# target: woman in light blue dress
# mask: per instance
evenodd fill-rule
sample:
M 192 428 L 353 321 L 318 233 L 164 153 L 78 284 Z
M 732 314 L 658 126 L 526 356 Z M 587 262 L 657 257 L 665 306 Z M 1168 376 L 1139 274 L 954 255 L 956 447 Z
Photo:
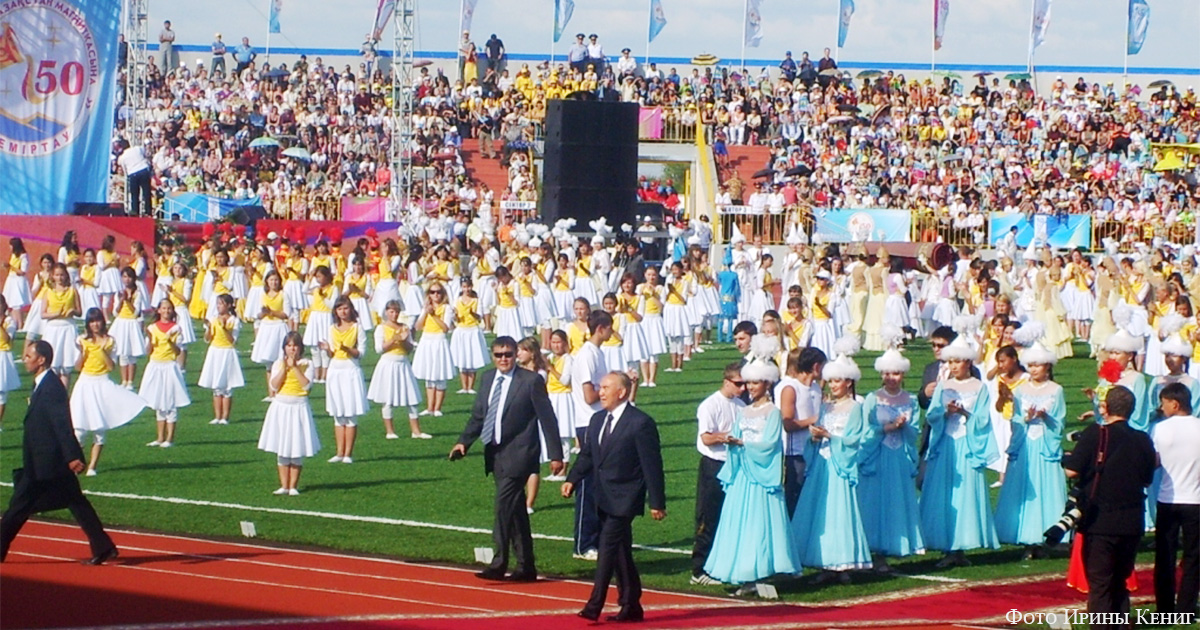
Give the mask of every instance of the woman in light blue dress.
M 854 397 L 854 383 L 861 378 L 861 372 L 849 357 L 841 355 L 824 367 L 822 375 L 830 387 L 830 400 L 822 405 L 818 422 L 810 427 L 811 440 L 806 450 L 806 479 L 791 522 L 792 535 L 802 565 L 824 569 L 816 583 L 835 579 L 843 583 L 850 582 L 847 571 L 872 568 L 870 548 L 861 515 L 857 493 L 859 452 L 865 430 L 862 406 Z
M 926 457 L 926 470 L 920 502 L 922 532 L 927 548 L 945 552 L 946 556 L 938 563 L 939 567 L 970 566 L 964 551 L 979 548 L 999 548 L 984 469 L 999 457 L 990 422 L 989 397 L 987 389 L 979 379 L 972 376 L 970 370 L 978 352 L 961 335 L 941 352 L 941 359 L 949 365 L 949 377 L 937 383 L 926 417 L 931 429 Z
M 1044 557 L 1043 533 L 1060 518 L 1066 498 L 1066 479 L 1061 464 L 1062 451 L 1061 442 L 1066 413 L 1063 388 L 1052 380 L 1052 368 L 1058 357 L 1038 342 L 1022 353 L 1022 358 L 1031 378 L 1013 390 L 1012 436 L 1007 450 L 1008 464 L 1004 482 L 1000 490 L 995 519 L 997 535 L 1001 543 L 1026 545 L 1025 559 Z
M 754 338 L 751 351 L 761 348 L 766 354 L 749 362 L 741 372 L 751 399 L 750 404 L 738 410 L 727 444 L 728 458 L 717 475 L 725 490 L 725 497 L 711 552 L 704 567 L 706 574 L 722 582 L 742 585 L 737 594 L 744 595 L 755 591 L 755 582 L 783 573 L 799 573 L 801 569 L 789 532 L 787 511 L 782 484 L 783 462 L 781 413 L 768 396 L 772 384 L 779 379 L 779 369 L 770 362 L 767 341 L 761 335 Z M 775 350 L 779 347 L 777 341 L 771 340 Z
M 866 433 L 860 453 L 858 494 L 860 508 L 876 571 L 883 573 L 891 572 L 885 556 L 901 557 L 925 552 L 920 527 L 920 517 L 914 480 L 918 471 L 919 408 L 914 397 L 903 389 L 904 374 L 911 368 L 910 361 L 897 350 L 891 348 L 875 361 L 875 370 L 881 374 L 884 387 L 867 395 L 863 407 Z

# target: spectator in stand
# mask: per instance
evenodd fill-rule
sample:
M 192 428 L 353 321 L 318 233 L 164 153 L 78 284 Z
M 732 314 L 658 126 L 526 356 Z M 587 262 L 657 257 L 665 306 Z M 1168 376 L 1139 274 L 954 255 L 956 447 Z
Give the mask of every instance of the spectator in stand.
M 623 79 L 628 76 L 635 76 L 638 68 L 638 63 L 636 59 L 631 56 L 631 49 L 627 47 L 621 50 L 621 56 L 618 60 L 615 67 L 617 77 Z
M 831 50 L 828 48 L 824 48 L 823 56 L 818 63 L 818 81 L 822 87 L 827 88 L 834 79 L 834 78 L 823 73 L 827 70 L 836 70 L 838 66 L 836 62 L 831 56 Z
M 809 57 L 809 53 L 804 50 L 799 67 L 799 76 L 806 90 L 812 88 L 818 77 L 818 70 Z
M 485 70 L 493 71 L 498 75 L 502 72 L 505 55 L 505 47 L 503 41 L 493 33 L 485 44 Z
M 210 75 L 216 76 L 219 67 L 222 76 L 226 73 L 226 67 L 225 56 L 227 52 L 227 48 L 221 33 L 217 32 L 214 40 L 211 45 L 211 53 L 212 57 Z
M 163 70 L 169 75 L 179 69 L 179 57 L 177 52 L 174 47 L 176 36 L 175 32 L 171 29 L 171 22 L 168 20 L 163 22 L 163 28 L 160 32 L 159 37 L 159 47 L 162 63 Z
M 568 48 L 568 61 L 573 71 L 582 74 L 586 69 L 588 61 L 588 47 L 585 41 L 585 35 L 582 33 L 578 33 L 574 43 Z
M 604 53 L 602 45 L 598 42 L 598 36 L 594 33 L 589 36 L 589 42 L 587 48 L 587 57 L 588 63 L 592 65 L 598 75 L 603 74 L 607 65 L 607 58 Z
M 248 37 L 243 37 L 240 45 L 236 47 L 233 54 L 236 64 L 235 73 L 240 78 L 243 71 L 250 67 L 256 58 L 257 54 L 254 48 L 250 45 L 250 41 Z
M 797 63 L 793 60 L 791 51 L 786 51 L 784 60 L 779 65 L 784 81 L 793 82 L 797 75 Z

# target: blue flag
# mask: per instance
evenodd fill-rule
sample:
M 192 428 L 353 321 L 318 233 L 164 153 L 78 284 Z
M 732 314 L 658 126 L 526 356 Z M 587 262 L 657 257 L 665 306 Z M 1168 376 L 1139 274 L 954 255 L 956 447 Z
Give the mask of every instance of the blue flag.
M 1127 34 L 1127 54 L 1134 55 L 1139 53 L 1144 43 L 1148 28 L 1150 16 L 1150 7 L 1147 0 L 1129 0 Z
M 558 42 L 572 16 L 574 8 L 574 0 L 555 0 L 555 8 L 553 41 Z
M 839 20 L 838 43 L 838 48 L 843 48 L 848 34 L 851 18 L 855 11 L 855 6 L 853 0 L 841 0 L 840 5 Z
M 664 13 L 661 0 L 650 0 L 649 42 L 653 42 L 658 35 L 667 23 Z
M 282 7 L 282 0 L 271 0 L 269 16 L 269 32 L 273 34 L 281 33 L 280 18 L 280 14 Z

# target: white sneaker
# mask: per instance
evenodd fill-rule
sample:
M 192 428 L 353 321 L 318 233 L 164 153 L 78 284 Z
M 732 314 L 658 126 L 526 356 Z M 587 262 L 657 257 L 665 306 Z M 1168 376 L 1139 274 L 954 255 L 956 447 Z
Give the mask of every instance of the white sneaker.
M 466 393 L 472 395 L 477 394 L 477 391 L 474 389 L 468 389 Z
M 527 507 L 527 514 L 530 515 L 534 514 L 535 510 L 531 507 Z
M 722 583 L 706 573 L 700 573 L 702 574 L 692 576 L 690 583 L 694 585 L 715 585 Z
M 435 411 L 431 414 L 435 417 L 441 417 L 443 416 L 443 412 L 439 410 L 440 411 Z
M 433 436 L 427 433 L 422 432 L 420 433 L 414 433 L 410 435 L 414 439 L 431 439 Z
M 282 487 L 273 492 L 272 494 L 275 495 L 285 495 L 289 493 L 289 489 Z
M 701 347 L 695 347 L 693 351 L 695 353 L 703 353 L 706 351 Z
M 94 469 L 88 469 L 86 472 L 85 476 L 90 477 L 94 477 L 98 475 L 97 471 Z
M 342 458 L 341 459 L 341 463 L 345 464 L 349 464 L 353 463 L 353 461 L 351 457 L 347 456 Z
M 221 419 L 217 419 L 213 418 L 209 423 L 211 425 L 216 425 L 221 424 Z
M 468 390 L 464 388 L 462 389 L 460 389 L 455 393 L 460 394 L 467 394 L 468 392 Z
M 262 399 L 261 402 L 266 402 L 268 403 L 273 402 L 274 398 L 273 396 L 267 396 Z
M 426 410 L 422 410 L 418 415 L 419 416 L 427 416 L 432 414 L 433 412 L 427 409 Z
M 655 382 L 651 382 L 646 384 L 645 383 L 645 387 L 650 388 L 656 388 L 657 384 Z
M 220 419 L 218 423 L 218 424 L 223 425 L 228 425 L 228 420 L 226 419 Z
M 579 556 L 580 559 L 587 561 L 598 561 L 598 551 L 595 549 L 590 549 L 584 553 Z
M 155 440 L 146 444 L 146 446 L 151 447 L 158 447 L 163 443 L 157 440 Z
M 386 434 L 385 439 L 390 440 L 394 440 L 399 438 L 398 434 L 393 433 L 390 433 Z
M 287 490 L 287 494 L 290 496 L 298 496 L 300 493 L 298 489 L 294 488 Z
M 173 446 L 173 443 L 168 441 L 164 441 L 159 444 L 160 449 L 161 448 L 169 448 Z
M 566 481 L 566 475 L 549 475 L 542 478 L 548 482 L 562 482 Z
M 989 487 L 993 489 L 1001 488 L 1002 486 L 1002 482 L 1000 481 L 995 481 L 997 482 L 992 483 Z
M 343 459 L 341 456 L 337 456 L 335 455 L 327 460 L 328 463 L 339 463 L 343 461 Z

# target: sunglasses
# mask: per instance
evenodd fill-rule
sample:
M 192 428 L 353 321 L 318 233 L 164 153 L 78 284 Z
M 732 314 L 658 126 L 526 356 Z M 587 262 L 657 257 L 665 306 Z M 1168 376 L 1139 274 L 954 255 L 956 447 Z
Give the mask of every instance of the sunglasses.
M 434 294 L 439 295 L 444 295 L 445 293 L 444 291 L 440 290 L 433 290 L 428 292 L 432 295 Z
M 943 349 L 945 348 L 949 345 L 945 343 L 932 343 L 931 346 L 932 349 Z
M 503 359 L 510 359 L 516 357 L 514 352 L 509 351 L 507 352 L 494 352 L 493 355 L 494 358 Z
M 745 387 L 746 385 L 746 381 L 741 381 L 729 379 L 725 379 L 729 382 L 735 386 L 740 388 L 741 387 Z

